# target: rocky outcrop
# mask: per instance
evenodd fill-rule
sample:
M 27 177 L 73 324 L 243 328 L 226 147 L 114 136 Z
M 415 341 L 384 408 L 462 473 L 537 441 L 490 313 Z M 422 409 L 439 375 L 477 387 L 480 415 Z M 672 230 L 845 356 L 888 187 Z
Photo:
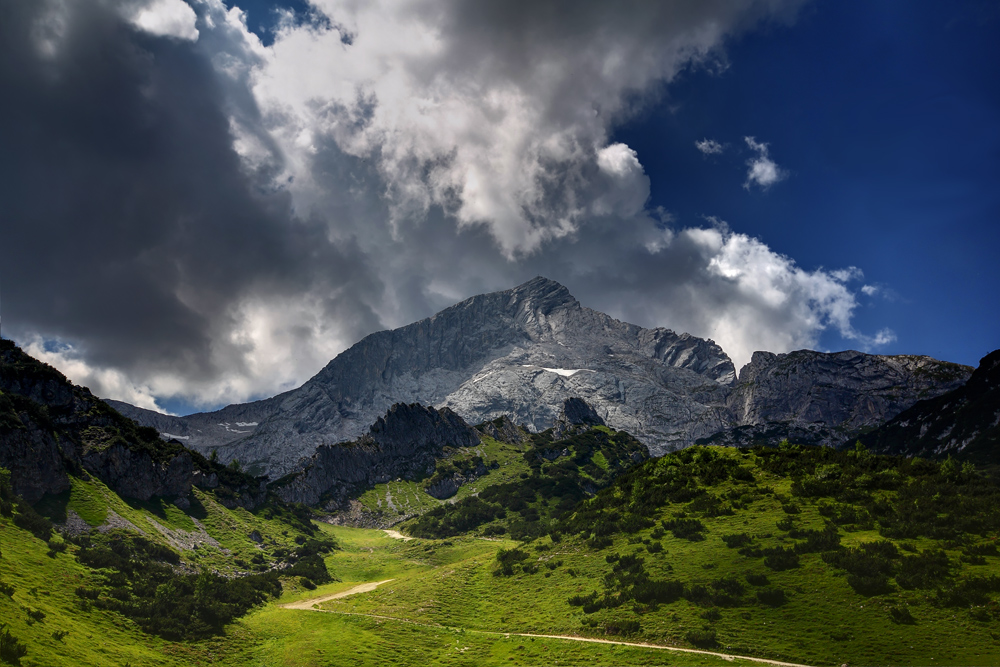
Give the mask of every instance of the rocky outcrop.
M 751 362 L 742 368 L 736 385 L 726 399 L 725 404 L 734 427 L 700 440 L 701 443 L 746 446 L 756 444 L 775 444 L 783 439 L 802 444 L 838 446 L 881 424 L 923 398 L 940 395 L 964 384 L 973 370 L 969 367 L 940 361 L 924 356 L 894 356 L 872 355 L 854 351 L 827 353 L 802 350 L 780 355 L 764 352 L 754 352 Z
M 175 442 L 163 442 L 155 430 L 142 428 L 115 411 L 85 388 L 75 386 L 53 368 L 30 357 L 10 341 L 0 340 L 0 466 L 10 469 L 14 491 L 33 503 L 48 493 L 60 493 L 70 488 L 69 475 L 94 475 L 119 495 L 142 500 L 158 496 L 184 504 L 193 484 L 218 487 L 225 492 L 227 501 L 251 507 L 263 501 L 258 482 L 209 462 Z M 227 485 L 220 485 L 220 475 L 228 480 Z
M 558 439 L 570 436 L 596 425 L 604 426 L 605 422 L 589 404 L 579 397 L 571 397 L 564 401 L 561 414 L 557 419 L 553 427 L 553 438 Z
M 443 500 L 454 496 L 463 485 L 470 483 L 488 474 L 491 469 L 495 469 L 499 466 L 495 461 L 491 467 L 484 462 L 480 460 L 473 465 L 451 474 L 434 479 L 424 487 L 425 492 L 436 499 Z
M 966 384 L 940 396 L 920 401 L 877 429 L 860 436 L 861 442 L 873 451 L 880 453 L 935 458 L 951 455 L 980 464 L 1000 464 L 1000 349 L 984 357 Z
M 470 447 L 479 444 L 479 437 L 475 430 L 450 409 L 436 409 L 416 404 L 396 404 L 373 424 L 368 433 L 357 440 L 319 447 L 303 470 L 280 479 L 269 487 L 283 500 L 314 505 L 323 501 L 324 506 L 331 508 L 342 505 L 352 492 L 395 479 L 415 479 L 433 474 L 437 458 L 441 457 L 445 447 Z
M 489 421 L 484 422 L 476 427 L 477 432 L 484 436 L 487 436 L 502 443 L 517 445 L 522 443 L 528 438 L 528 434 L 524 428 L 517 426 L 506 414 Z

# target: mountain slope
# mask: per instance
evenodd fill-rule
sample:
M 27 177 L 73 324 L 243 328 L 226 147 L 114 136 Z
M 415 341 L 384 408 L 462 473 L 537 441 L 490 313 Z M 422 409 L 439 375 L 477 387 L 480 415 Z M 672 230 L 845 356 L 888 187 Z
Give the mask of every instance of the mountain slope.
M 954 453 L 967 460 L 982 464 L 1000 464 L 1000 349 L 984 357 L 966 384 L 948 393 L 919 402 L 879 428 L 861 437 L 861 441 L 873 451 L 911 456 L 936 457 Z

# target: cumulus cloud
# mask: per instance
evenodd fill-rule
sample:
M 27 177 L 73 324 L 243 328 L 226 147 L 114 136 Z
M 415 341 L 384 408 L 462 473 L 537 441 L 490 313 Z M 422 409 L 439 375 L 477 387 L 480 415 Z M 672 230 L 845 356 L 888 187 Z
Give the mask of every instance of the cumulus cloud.
M 780 351 L 815 345 L 825 330 L 873 347 L 889 339 L 886 331 L 868 339 L 851 327 L 857 272 L 809 271 L 716 220 L 703 228 L 678 228 L 669 212 L 647 210 L 650 181 L 634 148 L 611 140 L 613 129 L 687 67 L 716 59 L 727 37 L 771 16 L 789 16 L 796 1 L 646 3 L 407 0 L 398 2 L 314 0 L 309 16 L 286 15 L 269 47 L 247 30 L 244 11 L 218 0 L 129 2 L 41 0 L 5 5 L 0 16 L 0 119 L 5 149 L 0 158 L 6 223 L 0 261 L 17 286 L 5 291 L 9 330 L 31 350 L 102 395 L 153 408 L 171 397 L 205 407 L 272 394 L 299 384 L 368 332 L 409 323 L 473 294 L 507 288 L 539 274 L 564 282 L 583 303 L 645 326 L 666 326 L 717 340 L 740 365 L 756 348 Z M 747 144 L 766 160 L 766 144 Z
M 704 154 L 707 155 L 712 155 L 724 153 L 724 146 L 720 143 L 714 140 L 706 138 L 695 142 L 696 148 Z
M 128 8 L 128 18 L 136 27 L 154 35 L 192 41 L 197 41 L 199 34 L 196 25 L 197 16 L 192 8 L 182 0 L 151 0 L 143 5 Z
M 787 177 L 787 172 L 779 167 L 769 156 L 768 144 L 755 141 L 755 137 L 747 136 L 745 141 L 750 149 L 756 152 L 756 156 L 747 161 L 748 169 L 744 188 L 749 189 L 753 184 L 764 190 L 781 181 Z

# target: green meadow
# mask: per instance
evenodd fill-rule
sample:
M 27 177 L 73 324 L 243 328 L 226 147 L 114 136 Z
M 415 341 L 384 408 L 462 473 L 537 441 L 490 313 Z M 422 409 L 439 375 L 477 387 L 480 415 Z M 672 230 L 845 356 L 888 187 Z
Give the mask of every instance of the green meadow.
M 215 570 L 240 577 L 252 573 L 281 582 L 277 596 L 268 593 L 217 632 L 175 642 L 144 632 L 133 618 L 116 611 L 115 596 L 138 600 L 145 581 L 110 570 L 85 566 L 78 557 L 123 540 L 115 531 L 87 540 L 38 537 L 15 523 L 19 510 L 0 518 L 0 633 L 26 650 L 19 664 L 156 665 L 654 665 L 763 664 L 745 658 L 813 665 L 994 665 L 1000 663 L 1000 491 L 969 466 L 793 446 L 749 450 L 697 447 L 636 465 L 568 510 L 557 492 L 578 493 L 577 482 L 590 480 L 616 458 L 612 440 L 579 441 L 589 459 L 570 471 L 564 458 L 532 464 L 532 444 L 523 445 L 490 475 L 509 467 L 513 473 L 492 486 L 517 499 L 503 515 L 454 536 L 397 540 L 383 531 L 304 522 L 300 509 L 270 506 L 254 512 L 227 509 L 201 491 L 186 512 L 167 504 L 126 502 L 95 480 L 74 480 L 71 491 L 37 504 L 37 511 L 56 521 L 73 514 L 94 527 L 127 520 L 151 542 L 177 553 L 176 571 Z M 442 527 L 462 505 L 434 503 Z M 601 644 L 525 635 L 562 635 L 618 642 Z M 364 583 L 385 582 L 375 589 L 329 600 Z M 495 526 L 510 526 L 536 538 L 515 540 Z M 704 652 L 683 653 L 627 644 L 649 644 Z M 296 552 L 315 554 L 304 570 Z M 733 661 L 713 654 L 744 656 Z

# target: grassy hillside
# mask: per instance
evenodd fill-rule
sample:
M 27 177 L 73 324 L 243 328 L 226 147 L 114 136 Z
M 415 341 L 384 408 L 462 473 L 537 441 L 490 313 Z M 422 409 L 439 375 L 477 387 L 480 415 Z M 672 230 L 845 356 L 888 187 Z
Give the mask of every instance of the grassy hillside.
M 1000 658 L 1000 487 L 978 475 L 972 466 L 796 446 L 749 450 L 697 447 L 629 467 L 633 443 L 626 435 L 596 428 L 554 447 L 549 434 L 505 451 L 453 452 L 452 466 L 464 456 L 497 457 L 499 465 L 471 484 L 464 496 L 406 524 L 403 529 L 448 530 L 447 537 L 403 541 L 381 532 L 312 523 L 300 510 L 275 505 L 252 512 L 228 509 L 198 490 L 187 511 L 166 503 L 125 501 L 95 479 L 73 478 L 70 491 L 39 503 L 36 509 L 52 519 L 105 529 L 73 540 L 45 533 L 45 521 L 7 499 L 0 513 L 0 645 L 28 650 L 20 664 L 161 665 L 336 665 L 362 662 L 407 665 L 567 664 L 571 665 L 730 664 L 724 658 L 625 645 L 643 643 L 817 665 L 866 664 L 992 665 Z M 470 501 L 503 506 L 504 513 L 464 530 L 454 530 Z M 315 609 L 288 609 L 280 605 L 342 593 L 359 584 L 392 580 L 374 590 L 318 603 Z M 186 609 L 187 618 L 149 625 L 158 604 Z M 530 635 L 569 635 L 614 640 L 621 644 L 590 644 Z M 170 624 L 188 639 L 168 642 Z M 193 572 L 241 575 L 230 580 Z
M 283 586 L 300 587 L 331 581 L 322 557 L 336 545 L 317 531 L 302 511 L 274 504 L 249 512 L 242 508 L 230 510 L 218 503 L 212 494 L 194 491 L 192 506 L 183 511 L 171 503 L 124 500 L 94 478 L 72 478 L 70 491 L 46 498 L 34 508 L 14 496 L 7 471 L 0 469 L 0 624 L 0 663 L 29 665 L 74 664 L 103 665 L 143 664 L 158 665 L 211 663 L 225 645 L 224 626 L 253 607 L 280 594 Z M 62 534 L 54 530 L 50 519 L 64 524 Z
M 433 576 L 412 577 L 366 594 L 326 604 L 332 608 L 479 630 L 625 637 L 648 642 L 707 648 L 815 664 L 995 664 L 1000 653 L 1000 558 L 996 551 L 1000 513 L 998 488 L 966 470 L 929 462 L 799 447 L 749 451 L 697 447 L 647 463 L 625 475 L 558 524 L 555 534 L 493 556 L 439 568 Z
M 373 595 L 391 598 L 418 589 L 432 597 L 424 603 L 436 607 L 457 572 L 476 571 L 489 572 L 499 549 L 514 547 L 514 542 L 465 537 L 442 540 L 394 540 L 381 531 L 323 525 L 322 530 L 344 548 L 327 556 L 327 565 L 340 581 L 309 591 L 287 589 L 280 600 L 256 610 L 230 628 L 228 665 L 266 664 L 293 667 L 370 664 L 413 665 L 527 665 L 548 664 L 571 665 L 741 665 L 750 663 L 700 655 L 671 654 L 666 658 L 661 651 L 625 646 L 599 645 L 476 631 L 461 616 L 426 618 L 422 612 L 397 620 L 344 613 L 372 608 Z M 375 593 L 366 593 L 321 604 L 332 613 L 287 609 L 278 605 L 347 590 L 359 583 L 392 579 Z M 483 611 L 488 601 L 465 600 L 470 612 Z
M 583 428 L 568 437 L 556 439 L 551 429 L 531 436 L 524 444 L 515 448 L 507 446 L 507 457 L 492 475 L 475 481 L 466 495 L 455 502 L 435 508 L 406 523 L 405 527 L 414 535 L 427 538 L 444 538 L 472 531 L 485 536 L 508 535 L 517 540 L 529 539 L 548 532 L 554 522 L 567 515 L 585 498 L 607 485 L 620 474 L 648 457 L 647 449 L 628 433 L 615 431 L 605 426 Z
M 453 503 L 478 493 L 488 486 L 518 480 L 521 474 L 529 472 L 529 467 L 522 456 L 531 445 L 503 443 L 488 436 L 482 436 L 480 444 L 474 447 L 445 448 L 445 457 L 438 461 L 435 473 L 420 481 L 401 480 L 378 484 L 361 494 L 357 499 L 366 512 L 384 519 L 386 523 L 394 523 L 417 514 L 422 514 L 446 503 Z M 471 483 L 462 485 L 454 496 L 442 501 L 428 494 L 425 490 L 442 476 L 473 467 L 477 459 L 486 465 L 488 472 Z

